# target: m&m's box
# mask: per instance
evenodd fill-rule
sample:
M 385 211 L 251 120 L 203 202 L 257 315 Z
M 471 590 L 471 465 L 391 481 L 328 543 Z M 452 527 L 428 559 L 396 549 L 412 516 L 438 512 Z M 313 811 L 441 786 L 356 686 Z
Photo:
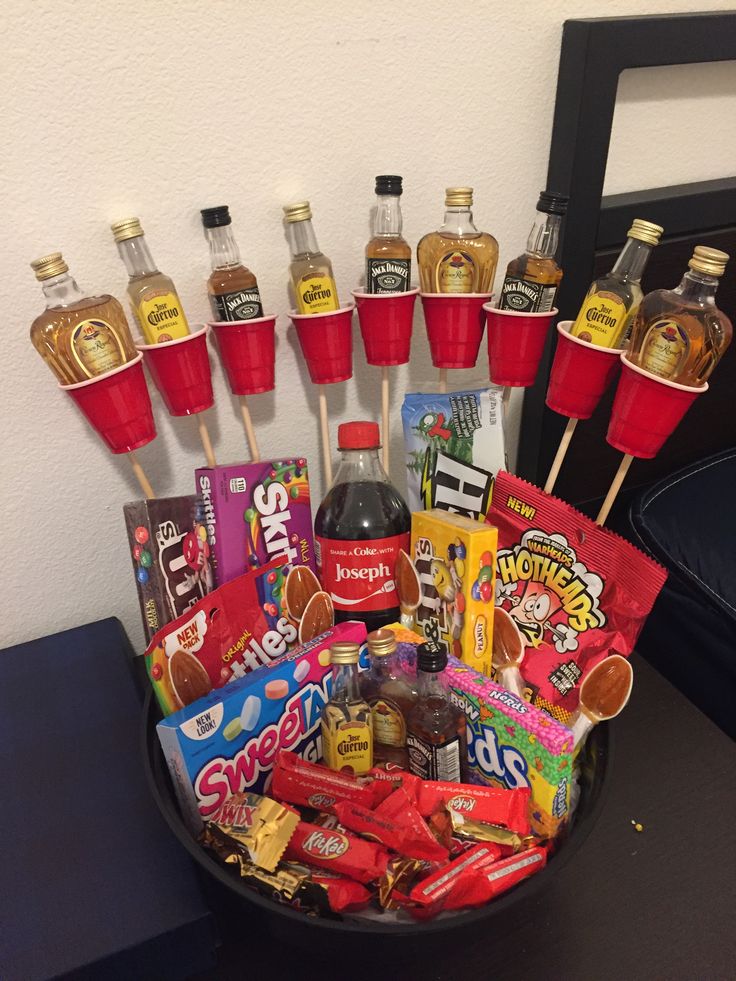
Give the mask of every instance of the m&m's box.
M 211 546 L 216 584 L 220 586 L 251 569 L 259 567 L 279 556 L 286 556 L 287 566 L 306 565 L 316 572 L 307 461 L 302 457 L 274 461 L 200 468 L 195 471 L 196 491 L 203 503 L 208 539 Z
M 123 507 L 127 536 L 137 588 L 146 640 L 150 640 L 159 629 L 185 612 L 213 588 L 213 577 L 209 546 L 200 504 L 194 495 L 128 502 Z

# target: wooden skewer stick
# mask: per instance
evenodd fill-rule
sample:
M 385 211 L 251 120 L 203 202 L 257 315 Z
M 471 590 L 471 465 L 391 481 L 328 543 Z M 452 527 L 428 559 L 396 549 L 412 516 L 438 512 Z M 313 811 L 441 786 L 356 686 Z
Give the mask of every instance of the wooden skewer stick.
M 596 523 L 601 526 L 605 523 L 615 499 L 625 478 L 634 457 L 626 453 L 622 459 L 617 472 L 610 486 L 606 497 L 596 518 Z
M 382 398 L 382 443 L 383 445 L 382 458 L 383 467 L 387 474 L 389 471 L 389 447 L 390 431 L 389 408 L 389 368 L 383 365 L 382 370 L 381 392 Z
M 196 422 L 207 462 L 209 467 L 216 467 L 216 461 L 210 438 L 206 424 L 201 412 L 196 415 Z
M 552 493 L 555 484 L 558 476 L 565 456 L 568 449 L 577 424 L 579 420 L 575 418 L 569 418 L 565 429 L 561 439 L 544 487 L 545 493 Z
M 331 487 L 333 478 L 330 445 L 326 396 L 325 389 L 323 385 L 318 386 L 319 400 L 320 425 L 322 445 L 324 473 L 327 487 Z
M 155 499 L 156 496 L 150 483 L 134 451 L 130 451 L 128 454 L 133 471 L 138 481 L 146 499 Z
M 447 393 L 447 368 L 439 368 L 439 393 Z
M 504 421 L 506 417 L 508 412 L 508 407 L 510 400 L 512 389 L 510 386 L 506 386 L 503 388 L 502 399 L 502 406 Z
M 249 409 L 246 396 L 240 396 L 240 405 L 243 422 L 252 462 L 258 462 L 260 459 L 260 453 Z

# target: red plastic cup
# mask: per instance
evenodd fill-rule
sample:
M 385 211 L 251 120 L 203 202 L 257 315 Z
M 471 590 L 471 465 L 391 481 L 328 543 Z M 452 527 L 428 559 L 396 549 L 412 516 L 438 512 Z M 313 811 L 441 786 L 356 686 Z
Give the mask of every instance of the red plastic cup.
M 508 310 L 498 310 L 488 303 L 484 307 L 488 323 L 488 351 L 490 380 L 497 385 L 507 387 L 528 387 L 534 384 L 550 324 L 558 312 L 556 308 L 546 312 L 536 313 L 527 313 Z
M 349 380 L 352 376 L 352 316 L 355 305 L 351 303 L 336 311 L 314 314 L 299 314 L 294 311 L 290 312 L 309 372 L 311 381 L 315 384 L 331 384 Z
M 143 354 L 146 364 L 171 416 L 183 416 L 202 412 L 214 404 L 210 365 L 206 341 L 209 325 L 195 325 L 193 332 L 185 337 L 151 345 L 140 342 L 135 345 Z
M 604 393 L 619 369 L 621 350 L 598 346 L 571 335 L 570 331 L 573 321 L 565 321 L 557 324 L 558 342 L 551 370 L 546 397 L 546 405 L 556 412 L 569 418 L 584 419 L 590 418 Z
M 475 366 L 485 324 L 482 307 L 490 300 L 492 294 L 443 294 L 422 292 L 421 295 L 433 366 L 444 369 L 471 368 Z
M 622 370 L 615 397 L 607 435 L 607 442 L 621 452 L 638 458 L 651 459 L 655 456 L 680 422 L 697 397 L 709 389 L 707 383 L 698 388 L 684 386 L 664 379 L 645 371 L 632 363 L 622 353 L 621 358 Z
M 69 385 L 60 385 L 71 397 L 92 426 L 114 454 L 131 452 L 151 442 L 157 436 L 151 403 L 142 364 L 142 355 L 138 354 L 136 358 L 122 366 L 85 381 Z
M 410 359 L 410 351 L 415 301 L 420 290 L 416 288 L 402 293 L 369 294 L 362 290 L 356 290 L 351 293 L 356 301 L 362 338 L 368 364 L 376 366 L 394 366 L 407 363 Z
M 273 390 L 275 386 L 275 330 L 276 316 L 241 321 L 221 322 L 211 322 L 208 326 L 212 329 L 232 393 L 237 396 L 254 395 Z

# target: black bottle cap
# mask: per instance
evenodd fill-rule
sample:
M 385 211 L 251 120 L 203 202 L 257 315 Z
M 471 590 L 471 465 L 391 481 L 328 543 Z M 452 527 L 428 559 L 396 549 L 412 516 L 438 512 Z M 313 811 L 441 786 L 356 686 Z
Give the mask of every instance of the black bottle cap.
M 416 662 L 417 670 L 429 673 L 435 673 L 443 671 L 447 667 L 448 655 L 446 645 L 442 642 L 433 641 L 429 640 L 417 646 L 417 660 Z
M 212 228 L 224 226 L 231 224 L 232 220 L 230 216 L 228 206 L 219 206 L 202 209 L 200 212 L 204 228 Z
M 395 175 L 380 175 L 375 178 L 375 193 L 378 195 L 395 195 L 399 196 L 403 193 L 402 182 L 402 177 Z
M 558 215 L 565 215 L 566 213 L 569 200 L 568 196 L 555 192 L 541 191 L 537 205 L 536 210 L 544 213 Z

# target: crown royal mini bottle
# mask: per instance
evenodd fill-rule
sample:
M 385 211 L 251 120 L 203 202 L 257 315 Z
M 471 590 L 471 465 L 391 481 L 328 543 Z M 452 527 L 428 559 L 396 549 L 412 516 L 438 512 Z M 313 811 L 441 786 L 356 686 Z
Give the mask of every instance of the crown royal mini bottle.
M 493 236 L 476 228 L 472 216 L 473 189 L 468 187 L 446 188 L 445 209 L 445 219 L 440 229 L 424 236 L 416 247 L 421 290 L 428 293 L 491 293 L 498 257 L 498 243 Z

